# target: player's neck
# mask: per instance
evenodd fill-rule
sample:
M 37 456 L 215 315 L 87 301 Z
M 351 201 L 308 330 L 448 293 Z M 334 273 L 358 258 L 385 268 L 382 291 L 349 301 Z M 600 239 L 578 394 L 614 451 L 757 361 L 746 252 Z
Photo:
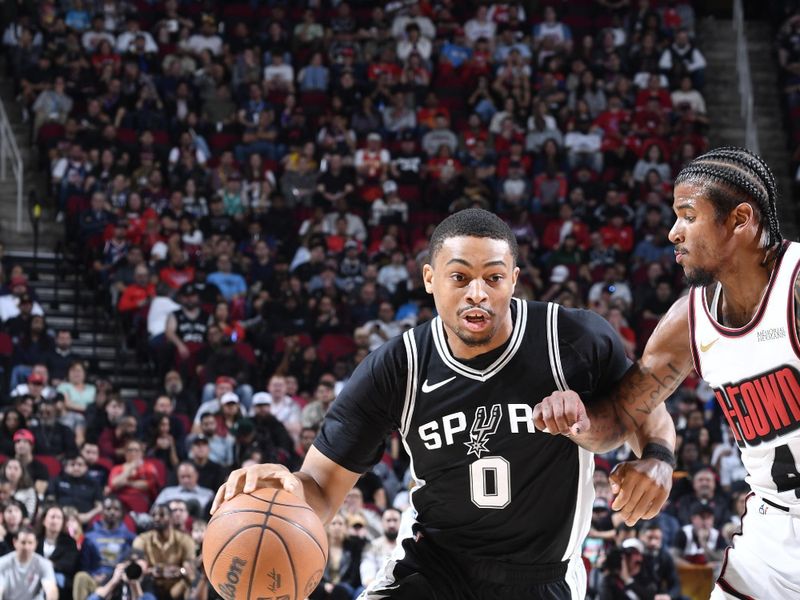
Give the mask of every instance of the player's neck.
M 453 356 L 459 360 L 470 360 L 499 348 L 509 340 L 513 331 L 514 323 L 510 309 L 505 320 L 494 336 L 486 344 L 478 345 L 470 345 L 466 344 L 456 335 L 446 327 L 444 329 L 448 345 Z
M 763 250 L 756 253 L 750 253 L 736 260 L 731 261 L 731 267 L 721 274 L 719 280 L 722 285 L 721 314 L 725 325 L 731 327 L 741 327 L 748 323 L 752 318 L 763 298 L 775 265 L 777 256 L 777 252 L 771 251 L 766 255 Z

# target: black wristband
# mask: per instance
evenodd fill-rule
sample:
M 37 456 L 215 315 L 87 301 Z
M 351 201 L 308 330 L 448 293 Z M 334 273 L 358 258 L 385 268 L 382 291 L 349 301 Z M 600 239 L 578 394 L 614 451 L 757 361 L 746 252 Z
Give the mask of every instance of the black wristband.
M 655 459 L 668 463 L 674 470 L 676 463 L 674 452 L 662 445 L 651 441 L 650 443 L 646 444 L 642 452 L 641 459 Z

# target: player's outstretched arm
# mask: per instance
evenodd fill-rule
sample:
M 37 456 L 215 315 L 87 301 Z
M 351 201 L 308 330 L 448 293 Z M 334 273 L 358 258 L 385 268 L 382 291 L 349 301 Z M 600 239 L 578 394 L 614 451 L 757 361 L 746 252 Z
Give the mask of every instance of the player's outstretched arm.
M 281 488 L 303 499 L 311 507 L 324 523 L 328 522 L 340 507 L 348 491 L 352 489 L 360 475 L 339 465 L 324 455 L 312 445 L 299 472 L 292 473 L 285 466 L 277 464 L 261 464 L 235 470 L 230 475 L 226 483 L 219 488 L 211 509 L 212 515 L 223 502 L 241 493 L 249 493 L 260 488 Z
M 688 298 L 680 298 L 661 320 L 651 336 L 641 358 L 627 370 L 605 398 L 593 401 L 587 407 L 575 392 L 556 392 L 534 407 L 534 423 L 537 428 L 552 434 L 568 435 L 577 444 L 592 452 L 601 453 L 610 451 L 628 440 L 636 451 L 660 439 L 671 449 L 674 445 L 674 429 L 668 415 L 662 405 L 664 401 L 680 384 L 692 369 L 688 319 Z

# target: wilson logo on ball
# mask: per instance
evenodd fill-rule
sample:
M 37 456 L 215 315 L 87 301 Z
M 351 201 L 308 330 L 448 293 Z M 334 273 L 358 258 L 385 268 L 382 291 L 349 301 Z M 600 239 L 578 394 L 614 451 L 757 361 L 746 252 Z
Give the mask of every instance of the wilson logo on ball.
M 234 557 L 228 570 L 226 576 L 226 582 L 219 585 L 217 588 L 221 595 L 227 600 L 235 600 L 236 596 L 236 590 L 237 586 L 240 581 L 243 568 L 248 562 L 238 557 Z

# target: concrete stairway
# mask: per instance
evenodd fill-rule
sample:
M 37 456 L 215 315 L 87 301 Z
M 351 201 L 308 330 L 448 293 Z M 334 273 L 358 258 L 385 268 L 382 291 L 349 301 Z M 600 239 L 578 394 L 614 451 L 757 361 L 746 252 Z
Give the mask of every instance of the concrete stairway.
M 34 191 L 42 201 L 44 210 L 40 223 L 40 240 L 47 240 L 47 250 L 53 250 L 55 242 L 63 237 L 63 227 L 54 221 L 54 208 L 48 200 L 47 177 L 37 169 L 37 152 L 31 142 L 30 135 L 31 129 L 29 124 L 23 121 L 21 108 L 16 100 L 12 82 L 6 79 L 0 79 L 0 96 L 11 124 L 24 166 L 22 231 L 17 231 L 17 189 L 10 163 L 7 164 L 7 175 L 5 180 L 0 180 L 0 239 L 8 250 L 30 250 L 33 246 L 33 232 L 29 209 L 29 194 Z
M 777 67 L 772 51 L 774 44 L 774 34 L 767 22 L 752 21 L 746 24 L 754 99 L 755 117 L 761 155 L 770 166 L 777 180 L 780 198 L 779 208 L 784 234 L 793 239 L 797 237 L 796 217 L 791 195 L 791 175 L 789 171 L 789 156 L 777 81 Z M 745 142 L 745 126 L 741 115 L 736 66 L 736 39 L 731 20 L 717 19 L 709 16 L 698 23 L 699 38 L 702 42 L 702 49 L 707 61 L 705 98 L 710 121 L 710 139 L 712 147 L 727 145 L 743 146 Z

